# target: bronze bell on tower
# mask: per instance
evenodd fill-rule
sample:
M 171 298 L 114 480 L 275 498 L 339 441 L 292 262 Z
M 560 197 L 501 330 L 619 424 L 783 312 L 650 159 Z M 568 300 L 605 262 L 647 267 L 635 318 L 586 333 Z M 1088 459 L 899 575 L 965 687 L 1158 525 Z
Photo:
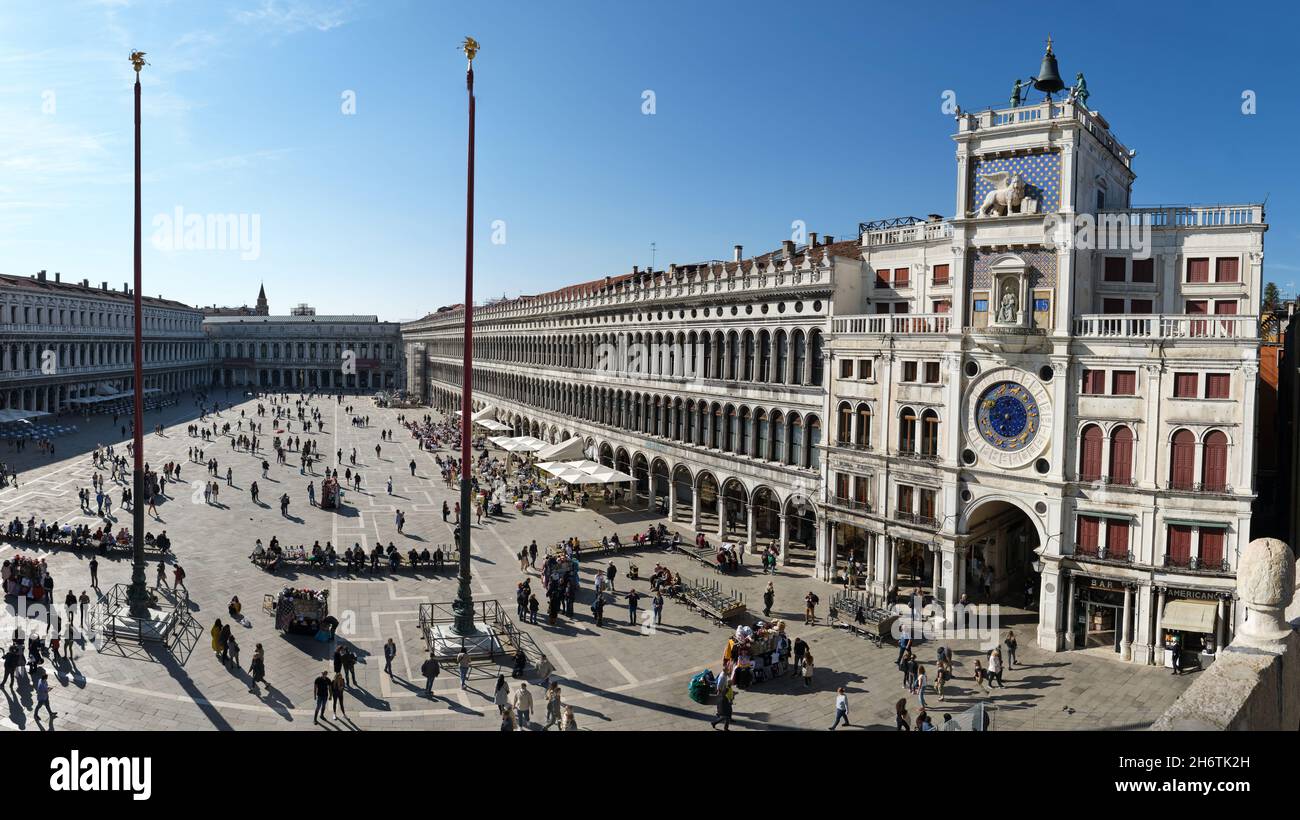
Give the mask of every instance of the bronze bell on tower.
M 1049 35 L 1046 51 L 1041 64 L 1039 74 L 1033 81 L 1034 87 L 1050 96 L 1051 94 L 1064 89 L 1065 85 L 1060 75 L 1056 58 L 1052 50 L 1051 39 Z

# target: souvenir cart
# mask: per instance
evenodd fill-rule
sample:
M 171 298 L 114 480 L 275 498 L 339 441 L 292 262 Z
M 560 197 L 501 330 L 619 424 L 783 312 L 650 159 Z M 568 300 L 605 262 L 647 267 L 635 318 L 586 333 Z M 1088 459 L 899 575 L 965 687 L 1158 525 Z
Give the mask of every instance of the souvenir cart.
M 321 623 L 328 614 L 328 590 L 298 589 L 286 587 L 276 596 L 274 609 L 276 629 L 296 634 L 315 635 L 321 628 Z

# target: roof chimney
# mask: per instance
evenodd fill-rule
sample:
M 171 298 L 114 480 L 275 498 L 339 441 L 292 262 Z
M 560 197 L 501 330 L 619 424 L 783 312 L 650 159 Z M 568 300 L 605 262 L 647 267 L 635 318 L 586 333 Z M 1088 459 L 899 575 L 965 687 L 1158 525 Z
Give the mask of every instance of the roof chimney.
M 81 283 L 82 287 L 87 288 L 89 287 L 89 280 L 87 279 L 83 279 Z
M 814 232 L 810 232 L 808 246 L 811 247 L 817 247 L 818 243 L 818 233 Z
M 109 289 L 107 281 L 102 281 L 101 284 L 101 290 L 107 292 Z
M 831 235 L 826 235 L 823 239 L 823 245 L 831 245 L 834 241 L 834 237 Z
M 794 254 L 795 244 L 793 240 L 783 240 L 782 245 L 783 251 L 785 258 L 792 258 Z
M 733 261 L 740 262 L 742 258 L 743 254 L 743 246 L 739 244 L 733 245 Z
M 55 282 L 60 284 L 61 280 L 61 276 L 60 272 L 55 272 Z
M 123 287 L 123 293 L 129 294 L 130 292 L 129 287 L 129 283 L 124 282 Z
M 639 273 L 639 265 L 634 265 L 633 268 L 633 272 L 634 276 L 638 275 Z
M 46 270 L 40 270 L 37 274 L 37 280 L 42 282 L 46 281 Z

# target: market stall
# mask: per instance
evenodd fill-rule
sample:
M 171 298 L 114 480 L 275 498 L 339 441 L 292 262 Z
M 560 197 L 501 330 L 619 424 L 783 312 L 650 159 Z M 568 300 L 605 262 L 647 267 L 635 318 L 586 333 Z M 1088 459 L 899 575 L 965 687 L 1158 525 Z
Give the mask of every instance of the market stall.
M 274 605 L 275 622 L 276 628 L 290 633 L 315 635 L 321 628 L 322 622 L 328 614 L 328 590 L 300 589 L 286 587 L 277 595 Z
M 774 679 L 788 672 L 790 659 L 791 644 L 785 633 L 785 622 L 779 620 L 773 623 L 757 622 L 753 628 L 743 625 L 737 627 L 733 636 L 729 638 L 723 654 L 725 676 L 738 688 L 744 690 L 752 684 Z
M 337 509 L 339 505 L 339 484 L 336 478 L 331 476 L 322 481 L 320 505 L 322 509 Z

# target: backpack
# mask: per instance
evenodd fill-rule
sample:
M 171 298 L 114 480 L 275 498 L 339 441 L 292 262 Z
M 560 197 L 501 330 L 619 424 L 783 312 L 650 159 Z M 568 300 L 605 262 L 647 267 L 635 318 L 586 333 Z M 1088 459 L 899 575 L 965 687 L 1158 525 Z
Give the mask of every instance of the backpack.
M 812 606 L 816 606 L 819 602 L 818 596 L 814 593 L 810 594 L 809 601 Z

